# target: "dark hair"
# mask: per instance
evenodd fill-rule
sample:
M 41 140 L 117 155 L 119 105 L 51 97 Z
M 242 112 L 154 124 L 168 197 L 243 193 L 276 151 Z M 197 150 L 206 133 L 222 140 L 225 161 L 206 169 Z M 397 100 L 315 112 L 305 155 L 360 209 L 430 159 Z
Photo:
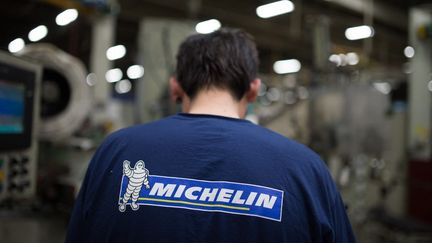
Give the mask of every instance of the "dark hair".
M 213 87 L 227 89 L 235 99 L 240 100 L 249 89 L 251 81 L 256 78 L 258 65 L 258 53 L 252 36 L 242 30 L 224 28 L 209 34 L 196 34 L 189 37 L 181 44 L 177 57 L 176 77 L 182 88 L 192 100 L 200 90 L 211 88 Z

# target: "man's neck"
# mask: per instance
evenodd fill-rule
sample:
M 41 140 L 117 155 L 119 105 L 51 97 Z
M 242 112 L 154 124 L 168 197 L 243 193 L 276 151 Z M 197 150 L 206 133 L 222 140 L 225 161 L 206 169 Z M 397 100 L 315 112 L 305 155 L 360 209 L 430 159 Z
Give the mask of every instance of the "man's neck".
M 244 100 L 239 101 L 235 100 L 229 92 L 221 90 L 209 89 L 211 90 L 204 90 L 198 93 L 197 95 L 190 103 L 189 109 L 185 109 L 187 113 L 196 114 L 203 114 L 216 115 L 235 118 L 239 118 L 243 117 L 246 109 L 247 102 L 243 101 Z

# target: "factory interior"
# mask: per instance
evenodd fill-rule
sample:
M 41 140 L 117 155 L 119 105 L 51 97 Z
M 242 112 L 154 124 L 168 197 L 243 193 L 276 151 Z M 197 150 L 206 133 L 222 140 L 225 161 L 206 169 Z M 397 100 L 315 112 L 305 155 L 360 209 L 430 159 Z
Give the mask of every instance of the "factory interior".
M 246 119 L 308 146 L 324 160 L 343 198 L 357 241 L 361 243 L 432 243 L 432 2 L 428 0 L 176 0 L 2 0 L 0 11 L 0 169 L 0 243 L 39 243 L 64 242 L 72 209 L 91 158 L 105 137 L 121 128 L 150 122 L 181 112 L 181 107 L 169 98 L 169 79 L 175 72 L 177 48 L 186 37 L 194 33 L 207 34 L 224 27 L 241 28 L 255 37 L 260 59 L 258 75 L 263 84 L 256 101 L 248 107 Z

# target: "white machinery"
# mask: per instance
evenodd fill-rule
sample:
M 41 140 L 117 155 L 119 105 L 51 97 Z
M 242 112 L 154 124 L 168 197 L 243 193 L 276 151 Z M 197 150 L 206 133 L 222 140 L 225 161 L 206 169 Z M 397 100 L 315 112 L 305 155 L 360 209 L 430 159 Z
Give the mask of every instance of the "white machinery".
M 81 61 L 67 53 L 49 44 L 34 44 L 26 46 L 20 55 L 27 57 L 43 65 L 43 73 L 41 85 L 41 125 L 39 129 L 40 139 L 44 140 L 55 141 L 65 140 L 78 130 L 87 116 L 91 108 L 91 89 L 87 86 L 85 81 L 87 73 L 85 68 Z

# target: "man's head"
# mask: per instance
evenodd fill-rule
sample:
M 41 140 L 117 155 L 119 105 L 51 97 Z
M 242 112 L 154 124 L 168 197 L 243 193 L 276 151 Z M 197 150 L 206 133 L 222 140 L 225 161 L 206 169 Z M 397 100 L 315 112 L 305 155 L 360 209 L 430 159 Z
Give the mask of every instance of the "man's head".
M 180 46 L 177 56 L 177 60 L 176 75 L 174 79 L 175 83 L 177 89 L 181 89 L 189 99 L 193 100 L 202 91 L 214 89 L 221 90 L 229 92 L 234 100 L 238 102 L 250 93 L 252 83 L 257 82 L 258 55 L 255 44 L 252 37 L 247 33 L 241 30 L 235 29 L 222 29 L 210 34 L 198 34 L 188 37 Z M 173 92 L 173 88 L 171 87 L 172 96 L 176 96 Z M 252 101 L 254 98 L 247 101 Z

